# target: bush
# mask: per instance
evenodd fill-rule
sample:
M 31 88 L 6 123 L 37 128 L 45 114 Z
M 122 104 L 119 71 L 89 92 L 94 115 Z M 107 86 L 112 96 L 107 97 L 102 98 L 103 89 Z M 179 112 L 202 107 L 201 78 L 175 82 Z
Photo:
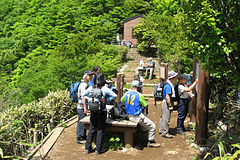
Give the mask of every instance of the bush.
M 68 119 L 77 113 L 75 113 L 76 106 L 70 101 L 69 94 L 68 90 L 63 91 L 50 92 L 46 97 L 41 99 L 38 101 L 34 101 L 30 103 L 20 106 L 16 107 L 12 107 L 0 113 L 0 148 L 2 148 L 4 155 L 15 157 L 20 156 L 26 156 L 27 152 L 26 152 L 32 142 L 33 138 L 33 131 L 37 131 L 41 136 L 39 140 L 44 138 L 44 136 L 48 134 L 47 128 L 47 124 L 51 124 L 52 128 L 56 126 L 64 120 Z

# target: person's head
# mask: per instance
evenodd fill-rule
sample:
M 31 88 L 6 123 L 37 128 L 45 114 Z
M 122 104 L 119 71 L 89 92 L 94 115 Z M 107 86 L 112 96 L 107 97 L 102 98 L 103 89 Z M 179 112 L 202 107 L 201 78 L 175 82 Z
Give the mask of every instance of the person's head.
M 83 79 L 85 82 L 90 82 L 92 78 L 93 74 L 94 73 L 90 70 L 87 70 L 84 72 Z
M 180 82 L 180 83 L 185 84 L 188 82 L 188 79 L 186 75 L 182 74 L 181 75 L 180 74 L 178 78 Z
M 97 72 L 95 77 L 94 80 L 94 85 L 98 87 L 99 88 L 101 88 L 105 85 L 106 81 L 104 74 L 101 72 Z
M 177 78 L 178 75 L 179 74 L 174 71 L 170 71 L 168 74 L 168 79 L 173 83 L 177 83 L 178 77 Z
M 150 61 L 152 61 L 154 59 L 151 57 L 147 59 Z
M 99 66 L 95 66 L 94 68 L 93 66 L 93 73 L 101 72 L 101 68 Z
M 134 80 L 131 85 L 133 90 L 136 90 L 137 91 L 140 85 L 139 82 L 140 81 Z

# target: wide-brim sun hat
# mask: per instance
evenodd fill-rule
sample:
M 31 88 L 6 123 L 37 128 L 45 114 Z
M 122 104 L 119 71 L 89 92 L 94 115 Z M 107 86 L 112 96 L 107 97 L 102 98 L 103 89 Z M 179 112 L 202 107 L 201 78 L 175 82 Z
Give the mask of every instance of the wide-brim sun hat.
M 178 74 L 178 73 L 174 71 L 170 71 L 168 74 L 168 79 L 171 79 L 177 76 Z

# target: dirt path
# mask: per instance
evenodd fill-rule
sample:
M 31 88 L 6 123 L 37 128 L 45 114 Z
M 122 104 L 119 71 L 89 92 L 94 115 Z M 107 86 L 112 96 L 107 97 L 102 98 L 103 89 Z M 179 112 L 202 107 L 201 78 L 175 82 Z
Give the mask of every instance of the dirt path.
M 75 124 L 68 128 L 66 128 L 49 153 L 47 157 L 48 159 L 57 160 L 87 160 L 91 159 L 106 160 L 120 160 L 124 159 L 129 160 L 175 160 L 191 160 L 194 155 L 198 153 L 197 150 L 191 148 L 186 142 L 189 138 L 189 136 L 193 132 L 187 132 L 186 131 L 187 135 L 176 135 L 176 127 L 177 113 L 176 111 L 172 112 L 171 116 L 170 129 L 170 133 L 175 136 L 171 139 L 167 139 L 163 138 L 158 134 L 159 124 L 161 113 L 161 107 L 159 101 L 155 107 L 153 98 L 147 98 L 147 102 L 149 106 L 149 113 L 148 117 L 157 125 L 155 140 L 161 144 L 161 147 L 155 149 L 146 147 L 142 150 L 133 149 L 126 149 L 115 151 L 110 150 L 105 153 L 101 155 L 97 155 L 93 154 L 85 155 L 84 145 L 76 143 L 76 124 Z M 146 57 L 139 56 L 133 48 L 130 55 L 135 59 L 127 63 L 128 67 L 126 68 L 124 73 L 127 78 L 133 78 L 134 71 L 138 63 L 140 58 L 146 62 Z M 153 94 L 154 87 L 143 87 L 143 94 Z M 145 84 L 154 83 L 154 84 L 158 83 L 158 79 L 153 79 L 144 81 Z M 189 121 L 188 116 L 186 120 L 186 126 Z M 158 76 L 157 72 L 154 73 Z

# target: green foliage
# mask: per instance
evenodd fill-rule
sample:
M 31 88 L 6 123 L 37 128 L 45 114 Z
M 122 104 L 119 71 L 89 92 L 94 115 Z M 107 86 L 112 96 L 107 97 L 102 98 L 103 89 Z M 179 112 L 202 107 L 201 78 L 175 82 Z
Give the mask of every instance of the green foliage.
M 212 158 L 211 156 L 211 159 L 216 160 L 220 160 L 218 159 L 225 160 L 232 160 L 239 159 L 240 157 L 240 143 L 235 144 L 231 145 L 231 149 L 235 152 L 233 154 L 229 153 L 225 153 L 225 151 L 223 143 L 220 141 L 218 144 L 219 154 L 221 155 Z M 205 157 L 203 158 L 205 159 L 209 159 L 211 154 L 212 153 L 207 153 Z
M 24 157 L 26 153 L 25 150 L 32 146 L 31 143 L 33 139 L 33 131 L 37 131 L 41 136 L 39 140 L 44 138 L 47 133 L 47 124 L 51 124 L 52 127 L 56 126 L 63 120 L 69 119 L 71 117 L 76 114 L 75 111 L 75 105 L 70 101 L 68 89 L 63 91 L 50 92 L 46 97 L 41 99 L 38 101 L 34 101 L 28 104 L 23 105 L 18 107 L 12 107 L 7 109 L 3 112 L 0 113 L 0 148 L 2 148 L 4 155 L 18 156 L 20 155 Z
M 133 30 L 138 38 L 139 43 L 138 50 L 142 52 L 148 52 L 153 43 L 157 48 L 157 52 L 159 57 L 159 62 L 163 62 L 168 63 L 171 68 L 178 71 L 182 73 L 186 72 L 190 72 L 192 68 L 192 57 L 190 54 L 190 47 L 186 39 L 185 40 L 185 35 L 183 29 L 181 25 L 178 21 L 177 17 L 174 17 L 166 15 L 152 13 L 145 17 L 145 19 Z
M 103 146 L 106 148 L 114 150 L 117 150 L 122 149 L 123 145 L 124 147 L 123 142 L 123 135 L 119 133 L 119 134 L 117 133 L 112 134 L 114 133 L 112 133 L 110 133 L 106 135 L 105 138 Z
M 217 73 L 220 77 L 227 76 L 231 80 L 233 84 L 237 87 L 239 86 L 240 75 L 239 74 L 240 65 L 239 61 L 240 57 L 239 50 L 239 38 L 240 33 L 238 28 L 240 27 L 239 22 L 240 21 L 235 18 L 240 16 L 239 9 L 240 2 L 236 0 L 220 2 L 221 1 L 211 1 L 207 0 L 195 1 L 194 0 L 189 2 L 184 5 L 184 10 L 188 11 L 183 15 L 183 23 L 186 29 L 189 38 L 191 42 L 194 49 L 193 54 L 203 63 L 205 67 L 209 72 L 213 73 Z

